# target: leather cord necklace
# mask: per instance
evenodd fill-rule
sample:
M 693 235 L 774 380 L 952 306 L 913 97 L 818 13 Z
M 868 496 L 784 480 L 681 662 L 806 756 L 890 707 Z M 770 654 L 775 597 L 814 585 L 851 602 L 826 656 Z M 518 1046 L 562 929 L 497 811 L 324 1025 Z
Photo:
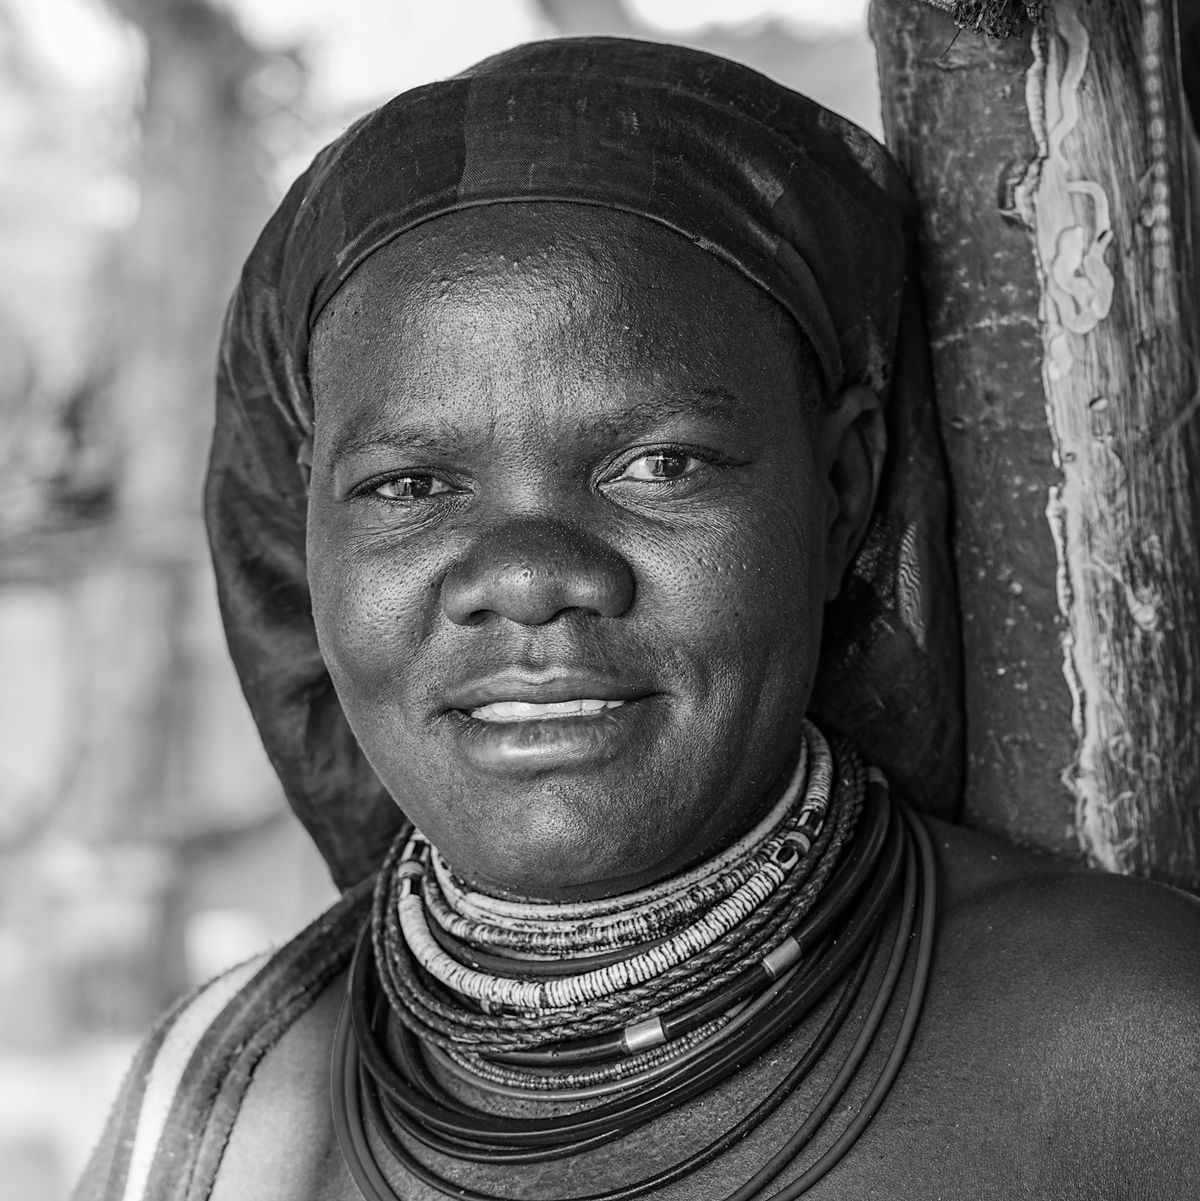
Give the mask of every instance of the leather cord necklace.
M 887 956 L 865 1015 L 825 1091 L 792 1136 L 728 1201 L 793 1201 L 820 1179 L 845 1155 L 884 1101 L 911 1044 L 929 974 L 936 905 L 935 863 L 930 839 L 920 819 L 890 797 L 882 775 L 865 772 L 852 750 L 837 748 L 838 777 L 826 824 L 812 844 L 813 857 L 829 850 L 838 820 L 862 810 L 853 838 L 828 868 L 818 897 L 797 921 L 788 908 L 800 884 L 761 923 L 778 947 L 778 926 L 799 949 L 775 975 L 759 962 L 728 971 L 707 994 L 669 984 L 684 1001 L 660 1009 L 658 1049 L 649 1053 L 622 1043 L 612 1032 L 562 1039 L 563 1022 L 539 1031 L 536 1014 L 511 1014 L 508 1024 L 532 1029 L 498 1031 L 490 1046 L 464 1053 L 446 1036 L 434 1041 L 419 1019 L 397 1008 L 391 996 L 397 973 L 421 977 L 435 1011 L 452 1012 L 456 999 L 436 982 L 386 936 L 388 912 L 398 893 L 397 856 L 380 876 L 374 916 L 360 937 L 335 1037 L 331 1099 L 335 1129 L 346 1162 L 364 1201 L 397 1201 L 367 1136 L 368 1125 L 400 1168 L 441 1194 L 473 1201 L 506 1201 L 494 1194 L 473 1191 L 439 1175 L 414 1154 L 412 1142 L 465 1163 L 522 1165 L 564 1159 L 612 1143 L 719 1084 L 834 997 L 793 1067 L 762 1099 L 721 1134 L 688 1158 L 633 1183 L 571 1199 L 575 1201 L 631 1201 L 684 1178 L 716 1159 L 769 1117 L 818 1066 L 825 1066 L 833 1040 L 843 1030 L 881 953 Z M 902 1017 L 882 1068 L 859 1109 L 826 1150 L 791 1183 L 771 1195 L 771 1182 L 805 1151 L 861 1069 L 908 966 L 909 979 Z M 431 1063 L 482 1093 L 549 1100 L 594 1101 L 573 1113 L 507 1118 L 465 1104 L 447 1090 L 430 1069 Z M 525 970 L 529 963 L 459 945 L 449 937 L 442 944 L 488 969 Z M 609 1025 L 623 1031 L 624 1012 L 616 999 L 601 998 Z M 477 1009 L 465 1029 L 502 1025 L 497 1016 Z M 627 1059 L 645 1065 L 621 1078 Z M 514 1051 L 521 1037 L 536 1045 Z M 625 955 L 644 954 L 645 943 Z

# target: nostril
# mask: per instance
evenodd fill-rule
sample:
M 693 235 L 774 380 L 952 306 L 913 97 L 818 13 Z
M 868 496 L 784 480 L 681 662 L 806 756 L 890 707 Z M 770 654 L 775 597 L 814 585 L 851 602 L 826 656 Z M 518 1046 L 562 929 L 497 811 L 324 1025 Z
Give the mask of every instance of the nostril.
M 524 625 L 543 625 L 565 611 L 577 610 L 607 617 L 619 616 L 633 603 L 634 581 L 631 567 L 623 557 L 590 532 L 561 522 L 525 519 L 480 535 L 446 574 L 442 584 L 442 607 L 448 619 L 460 625 L 475 625 L 493 614 Z

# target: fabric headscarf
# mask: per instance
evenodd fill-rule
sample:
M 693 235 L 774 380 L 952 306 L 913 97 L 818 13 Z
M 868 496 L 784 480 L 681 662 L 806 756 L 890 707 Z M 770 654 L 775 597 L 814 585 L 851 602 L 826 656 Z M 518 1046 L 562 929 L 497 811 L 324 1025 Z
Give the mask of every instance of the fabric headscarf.
M 324 306 L 368 255 L 425 220 L 463 208 L 518 201 L 559 201 L 623 210 L 663 224 L 739 271 L 787 309 L 814 347 L 831 394 L 863 382 L 885 397 L 890 453 L 876 512 L 841 596 L 829 606 L 813 713 L 849 734 L 913 804 L 949 816 L 957 810 L 961 767 L 958 639 L 945 529 L 946 501 L 913 261 L 914 205 L 898 169 L 882 147 L 858 128 L 756 72 L 700 51 L 620 39 L 567 39 L 525 45 L 487 60 L 456 78 L 411 90 L 360 120 L 321 153 L 289 192 L 253 250 L 228 313 L 219 362 L 216 423 L 205 509 L 229 647 L 264 744 L 291 803 L 344 889 L 375 869 L 401 818 L 353 739 L 317 646 L 305 573 L 306 467 L 314 418 L 308 376 L 308 341 Z

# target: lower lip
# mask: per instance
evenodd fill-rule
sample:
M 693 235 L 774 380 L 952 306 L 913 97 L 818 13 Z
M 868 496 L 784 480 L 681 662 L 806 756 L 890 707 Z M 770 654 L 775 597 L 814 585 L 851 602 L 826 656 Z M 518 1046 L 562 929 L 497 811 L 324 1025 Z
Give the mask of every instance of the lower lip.
M 534 773 L 561 768 L 584 767 L 609 761 L 627 750 L 634 741 L 646 736 L 653 721 L 654 698 L 644 697 L 592 714 L 498 722 L 478 720 L 460 711 L 453 713 L 455 737 L 463 756 L 477 768 L 496 773 Z

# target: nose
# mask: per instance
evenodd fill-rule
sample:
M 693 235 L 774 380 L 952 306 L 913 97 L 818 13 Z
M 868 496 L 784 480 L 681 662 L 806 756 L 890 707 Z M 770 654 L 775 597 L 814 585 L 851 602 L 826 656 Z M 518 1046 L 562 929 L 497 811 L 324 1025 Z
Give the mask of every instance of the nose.
M 442 610 L 457 625 L 476 625 L 492 613 L 523 625 L 543 625 L 562 613 L 573 610 L 605 617 L 618 617 L 630 607 L 634 593 L 633 572 L 625 559 L 590 533 L 563 522 L 524 517 L 481 534 L 444 577 L 441 594 Z

